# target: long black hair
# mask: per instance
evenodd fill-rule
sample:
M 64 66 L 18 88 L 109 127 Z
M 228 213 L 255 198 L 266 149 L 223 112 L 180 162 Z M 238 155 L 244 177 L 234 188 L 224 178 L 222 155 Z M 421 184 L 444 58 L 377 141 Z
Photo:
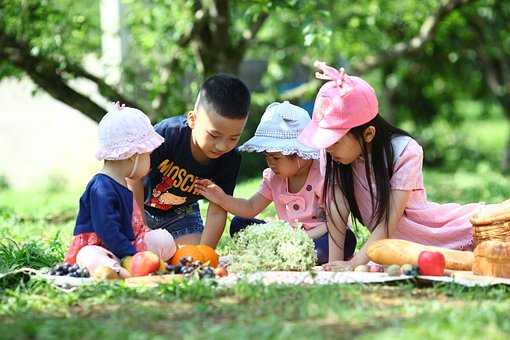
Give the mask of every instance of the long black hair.
M 362 217 L 354 193 L 353 173 L 351 164 L 345 165 L 333 160 L 331 155 L 327 154 L 327 158 L 323 197 L 325 201 L 327 212 L 331 217 L 331 205 L 333 204 L 339 213 L 339 197 L 336 197 L 335 188 L 339 187 L 352 216 L 353 224 L 356 228 L 358 220 L 366 226 L 375 226 L 384 220 L 388 225 L 390 206 L 390 180 L 393 174 L 393 165 L 395 157 L 391 141 L 395 136 L 410 136 L 407 132 L 393 126 L 378 114 L 375 118 L 363 125 L 353 128 L 349 131 L 359 142 L 365 162 L 365 174 L 367 179 L 373 211 L 369 221 L 365 221 Z M 375 129 L 375 135 L 371 143 L 371 151 L 369 158 L 368 146 L 363 137 L 365 130 L 372 125 Z M 375 183 L 376 192 L 374 193 L 372 187 L 373 178 Z M 337 244 L 344 244 L 338 240 L 332 240 Z M 338 224 L 333 221 L 334 227 Z M 343 221 L 347 225 L 347 220 Z

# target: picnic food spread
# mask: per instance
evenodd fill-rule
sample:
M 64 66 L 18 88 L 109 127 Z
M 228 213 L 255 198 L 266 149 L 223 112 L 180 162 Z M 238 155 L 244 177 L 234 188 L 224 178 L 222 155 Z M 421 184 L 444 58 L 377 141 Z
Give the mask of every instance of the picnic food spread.
M 473 266 L 473 274 L 500 277 L 510 277 L 510 242 L 503 242 L 495 240 L 491 240 L 489 241 L 485 241 L 478 245 L 474 252 L 475 259 Z
M 423 251 L 439 252 L 443 254 L 445 261 L 445 269 L 470 271 L 474 260 L 474 256 L 472 252 L 468 251 L 461 251 L 453 250 L 432 246 L 427 246 L 412 242 L 398 239 L 385 239 L 376 241 L 368 247 L 367 254 L 370 260 L 377 263 L 385 265 L 397 264 L 400 265 L 409 264 L 418 265 L 419 254 Z

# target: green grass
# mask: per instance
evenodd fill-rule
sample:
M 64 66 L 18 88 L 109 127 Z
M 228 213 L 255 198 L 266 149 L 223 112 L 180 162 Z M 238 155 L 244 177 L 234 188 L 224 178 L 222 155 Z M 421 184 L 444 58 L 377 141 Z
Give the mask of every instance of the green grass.
M 104 339 L 164 339 L 168 338 L 231 339 L 237 338 L 278 339 L 338 338 L 389 339 L 399 338 L 420 339 L 477 339 L 481 338 L 506 339 L 510 329 L 510 288 L 502 287 L 469 289 L 454 285 L 437 286 L 432 288 L 418 288 L 409 283 L 394 285 L 337 285 L 310 287 L 280 286 L 263 287 L 255 285 L 239 284 L 227 290 L 205 282 L 163 285 L 152 289 L 136 289 L 125 287 L 121 283 L 94 285 L 66 293 L 42 281 L 28 280 L 23 274 L 0 278 L 0 338 L 5 339 Z M 32 192 L 0 191 L 0 274 L 26 266 L 40 268 L 61 261 L 71 236 L 80 191 L 48 191 L 42 190 Z M 494 202 L 510 197 L 510 180 L 482 164 L 476 171 L 460 170 L 454 173 L 445 173 L 439 170 L 425 171 L 425 180 L 430 200 L 463 203 L 481 201 Z M 236 189 L 236 196 L 248 197 L 258 189 L 260 179 L 242 182 Z M 272 205 L 262 214 L 262 218 L 273 218 L 275 213 Z M 221 243 L 230 241 L 226 232 Z

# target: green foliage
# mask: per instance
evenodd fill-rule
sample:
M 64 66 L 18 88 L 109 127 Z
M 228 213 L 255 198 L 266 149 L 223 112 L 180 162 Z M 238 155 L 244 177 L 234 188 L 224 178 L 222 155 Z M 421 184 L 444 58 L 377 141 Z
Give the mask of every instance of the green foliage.
M 9 189 L 10 185 L 8 181 L 6 176 L 2 175 L 0 175 L 0 191 L 3 191 Z
M 99 6 L 97 1 L 81 1 L 61 0 L 55 1 L 41 0 L 0 0 L 0 30 L 12 34 L 17 38 L 30 43 L 32 47 L 31 54 L 35 56 L 41 55 L 48 56 L 65 66 L 68 62 L 81 63 L 88 54 L 99 55 L 101 34 L 99 23 Z M 0 76 L 11 75 L 11 72 L 18 73 L 4 60 L 0 60 Z
M 4 238 L 0 239 L 0 272 L 5 272 L 15 270 L 20 268 L 27 267 L 38 269 L 45 267 L 49 267 L 62 260 L 65 249 L 57 234 L 54 239 L 49 242 L 49 244 L 42 244 L 35 241 L 26 242 L 21 244 L 10 238 Z

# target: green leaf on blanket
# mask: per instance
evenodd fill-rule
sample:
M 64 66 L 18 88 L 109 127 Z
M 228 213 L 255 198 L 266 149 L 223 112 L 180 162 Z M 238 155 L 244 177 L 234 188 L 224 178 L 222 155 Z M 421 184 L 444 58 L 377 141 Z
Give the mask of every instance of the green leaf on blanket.
M 243 231 L 238 233 L 231 244 L 225 249 L 227 253 L 233 257 L 233 262 L 229 271 L 236 272 L 275 271 L 305 271 L 309 270 L 314 266 L 316 259 L 316 254 L 313 241 L 303 230 L 294 228 L 287 223 L 282 221 L 271 221 L 267 223 L 249 226 Z

